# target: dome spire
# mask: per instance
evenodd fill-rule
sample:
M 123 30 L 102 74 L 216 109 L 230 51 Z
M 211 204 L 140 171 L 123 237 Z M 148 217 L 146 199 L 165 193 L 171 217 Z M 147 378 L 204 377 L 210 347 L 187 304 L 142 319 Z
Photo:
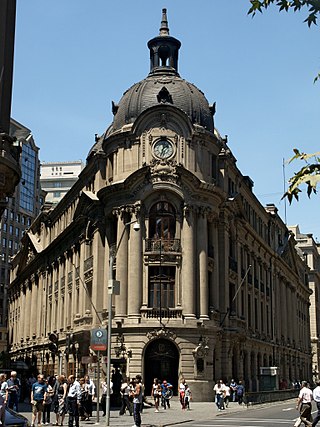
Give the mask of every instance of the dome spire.
M 160 31 L 159 35 L 162 36 L 169 36 L 169 30 L 167 16 L 167 10 L 168 9 L 164 8 L 162 10 L 162 17 Z
M 150 51 L 150 74 L 158 73 L 167 74 L 174 74 L 178 75 L 178 55 L 179 49 L 181 45 L 180 41 L 173 37 L 169 35 L 169 30 L 167 16 L 167 9 L 163 8 L 162 11 L 162 17 L 160 31 L 160 35 L 152 39 L 148 43 L 148 47 Z

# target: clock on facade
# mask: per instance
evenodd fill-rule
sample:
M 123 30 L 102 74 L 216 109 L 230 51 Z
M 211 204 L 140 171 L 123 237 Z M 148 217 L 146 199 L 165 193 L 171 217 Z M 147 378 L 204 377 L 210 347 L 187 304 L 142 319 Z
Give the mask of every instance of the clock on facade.
M 153 154 L 158 158 L 162 159 L 166 159 L 172 156 L 174 150 L 171 142 L 165 139 L 160 139 L 154 144 L 153 149 Z

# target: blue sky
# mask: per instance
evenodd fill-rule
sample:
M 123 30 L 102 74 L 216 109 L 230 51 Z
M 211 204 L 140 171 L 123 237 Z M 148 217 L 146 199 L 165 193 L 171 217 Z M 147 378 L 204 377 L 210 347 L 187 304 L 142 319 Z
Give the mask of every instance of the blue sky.
M 118 102 L 126 88 L 146 77 L 149 71 L 149 53 L 146 42 L 159 33 L 162 7 L 167 7 L 170 33 L 181 41 L 179 64 L 180 75 L 203 91 L 210 103 L 217 102 L 215 124 L 221 135 L 228 135 L 229 145 L 237 160 L 238 167 L 244 175 L 249 175 L 255 184 L 254 191 L 262 204 L 274 203 L 285 220 L 285 202 L 281 201 L 284 185 L 283 175 L 288 179 L 301 165 L 286 165 L 283 172 L 282 161 L 291 158 L 294 146 L 306 152 L 319 151 L 320 119 L 320 83 L 313 85 L 313 79 L 320 70 L 319 27 L 309 28 L 303 22 L 307 12 L 280 14 L 275 7 L 253 18 L 247 15 L 250 0 L 203 0 L 196 2 L 189 0 L 17 0 L 16 43 L 12 116 L 32 130 L 42 161 L 84 160 L 94 142 L 94 135 L 103 133 L 112 120 L 111 100 Z M 302 233 L 312 233 L 320 242 L 319 195 L 309 199 L 304 196 L 286 208 L 287 225 L 299 224 Z

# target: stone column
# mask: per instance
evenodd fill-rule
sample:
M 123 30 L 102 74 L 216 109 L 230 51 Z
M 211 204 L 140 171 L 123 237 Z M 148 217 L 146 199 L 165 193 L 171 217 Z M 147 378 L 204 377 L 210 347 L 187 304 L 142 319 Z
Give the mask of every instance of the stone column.
M 103 300 L 104 290 L 107 286 L 107 278 L 105 274 L 104 263 L 105 251 L 102 240 L 105 237 L 101 237 L 99 230 L 97 228 L 93 235 L 93 267 L 92 290 L 92 300 L 94 305 L 99 313 L 102 311 L 103 305 Z M 100 320 L 93 309 L 91 309 L 93 316 L 93 323 L 100 323 Z
M 197 230 L 197 243 L 199 262 L 199 282 L 200 318 L 205 320 L 209 320 L 208 311 L 209 298 L 208 287 L 208 259 L 207 254 L 208 246 L 208 242 L 207 217 L 206 213 L 203 209 L 198 215 Z
M 133 223 L 130 227 L 129 252 L 129 259 L 128 282 L 128 317 L 132 319 L 140 319 L 141 315 L 140 310 L 142 303 L 142 238 L 141 229 L 136 232 L 133 228 Z
M 182 231 L 182 298 L 183 314 L 185 319 L 196 319 L 195 310 L 196 293 L 195 290 L 195 248 L 194 225 L 194 213 L 191 207 L 186 206 L 184 210 L 183 224 Z
M 38 305 L 38 289 L 39 283 L 37 283 L 37 279 L 35 275 L 32 276 L 31 299 L 30 321 L 30 336 L 31 338 L 34 334 L 37 335 L 37 330 L 39 327 L 38 322 L 39 324 L 39 318 L 38 320 L 39 312 L 41 313 L 41 306 Z
M 215 310 L 219 310 L 219 267 L 218 269 L 219 263 L 219 250 L 218 229 L 218 222 L 216 219 L 214 222 L 213 232 L 214 234 L 213 238 L 214 254 L 214 261 L 213 282 L 212 284 L 213 288 L 212 292 L 213 296 L 213 306 Z
M 286 290 L 287 286 L 286 282 L 282 277 L 280 282 L 281 290 L 281 302 L 280 306 L 281 314 L 281 326 L 282 328 L 281 333 L 284 338 L 285 342 L 287 339 L 287 327 L 288 313 L 286 308 L 288 302 L 286 298 L 287 296 Z
M 79 311 L 80 317 L 83 317 L 85 313 L 86 293 L 86 292 L 83 285 L 84 281 L 84 270 L 85 250 L 85 243 L 81 241 L 80 245 L 79 262 L 79 282 L 80 280 L 79 289 Z
M 24 333 L 23 335 L 25 340 L 28 337 L 30 337 L 30 323 L 31 303 L 31 290 L 29 284 L 30 283 L 26 283 L 26 293 L 25 304 L 23 307 L 24 313 L 25 311 L 24 320 Z
M 115 295 L 115 319 L 119 319 L 123 318 L 127 316 L 128 288 L 128 240 L 129 226 L 124 225 L 129 222 L 129 218 L 125 215 L 118 215 L 117 243 L 118 251 L 116 258 L 116 279 L 120 281 L 120 295 Z M 131 233 L 136 233 L 133 229 Z M 119 240 L 123 235 L 121 242 Z M 142 286 L 142 280 L 140 286 Z

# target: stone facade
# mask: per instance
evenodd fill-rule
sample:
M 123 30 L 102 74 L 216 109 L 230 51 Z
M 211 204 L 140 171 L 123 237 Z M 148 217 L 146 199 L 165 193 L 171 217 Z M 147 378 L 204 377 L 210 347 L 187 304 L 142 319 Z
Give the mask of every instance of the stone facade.
M 320 304 L 319 300 L 320 290 L 320 244 L 315 241 L 312 234 L 302 234 L 298 226 L 291 226 L 289 228 L 294 235 L 297 242 L 296 249 L 306 261 L 309 267 L 308 278 L 310 287 L 312 294 L 310 297 L 310 324 L 311 342 L 312 364 L 312 380 L 315 382 L 320 380 L 320 343 L 319 339 L 320 333 Z
M 213 123 L 215 107 L 209 105 L 202 92 L 179 76 L 177 69 L 180 42 L 169 35 L 165 10 L 159 35 L 149 42 L 151 67 L 148 77 L 128 90 L 118 104 L 113 103 L 114 121 L 89 152 L 87 163 L 77 182 L 55 208 L 41 213 L 23 238 L 21 250 L 13 261 L 13 273 L 9 292 L 10 300 L 9 324 L 10 352 L 13 359 L 26 358 L 47 374 L 59 371 L 81 373 L 88 367 L 80 362 L 89 354 L 91 328 L 110 325 L 110 317 L 107 312 L 109 265 L 112 264 L 113 277 L 120 281 L 120 295 L 113 295 L 112 332 L 112 363 L 131 376 L 142 373 L 148 395 L 154 377 L 168 380 L 177 388 L 180 376 L 186 377 L 196 399 L 211 399 L 213 382 L 218 378 L 244 380 L 248 389 L 259 390 L 259 368 L 278 365 L 281 377 L 287 380 L 311 378 L 311 363 L 309 322 L 309 287 L 306 278 L 307 265 L 295 250 L 295 241 L 272 204 L 264 208 L 253 194 L 253 181 L 240 173 L 226 139 L 220 136 Z M 49 334 L 58 336 L 58 354 L 49 350 Z M 111 255 L 117 255 L 114 263 L 108 262 Z

